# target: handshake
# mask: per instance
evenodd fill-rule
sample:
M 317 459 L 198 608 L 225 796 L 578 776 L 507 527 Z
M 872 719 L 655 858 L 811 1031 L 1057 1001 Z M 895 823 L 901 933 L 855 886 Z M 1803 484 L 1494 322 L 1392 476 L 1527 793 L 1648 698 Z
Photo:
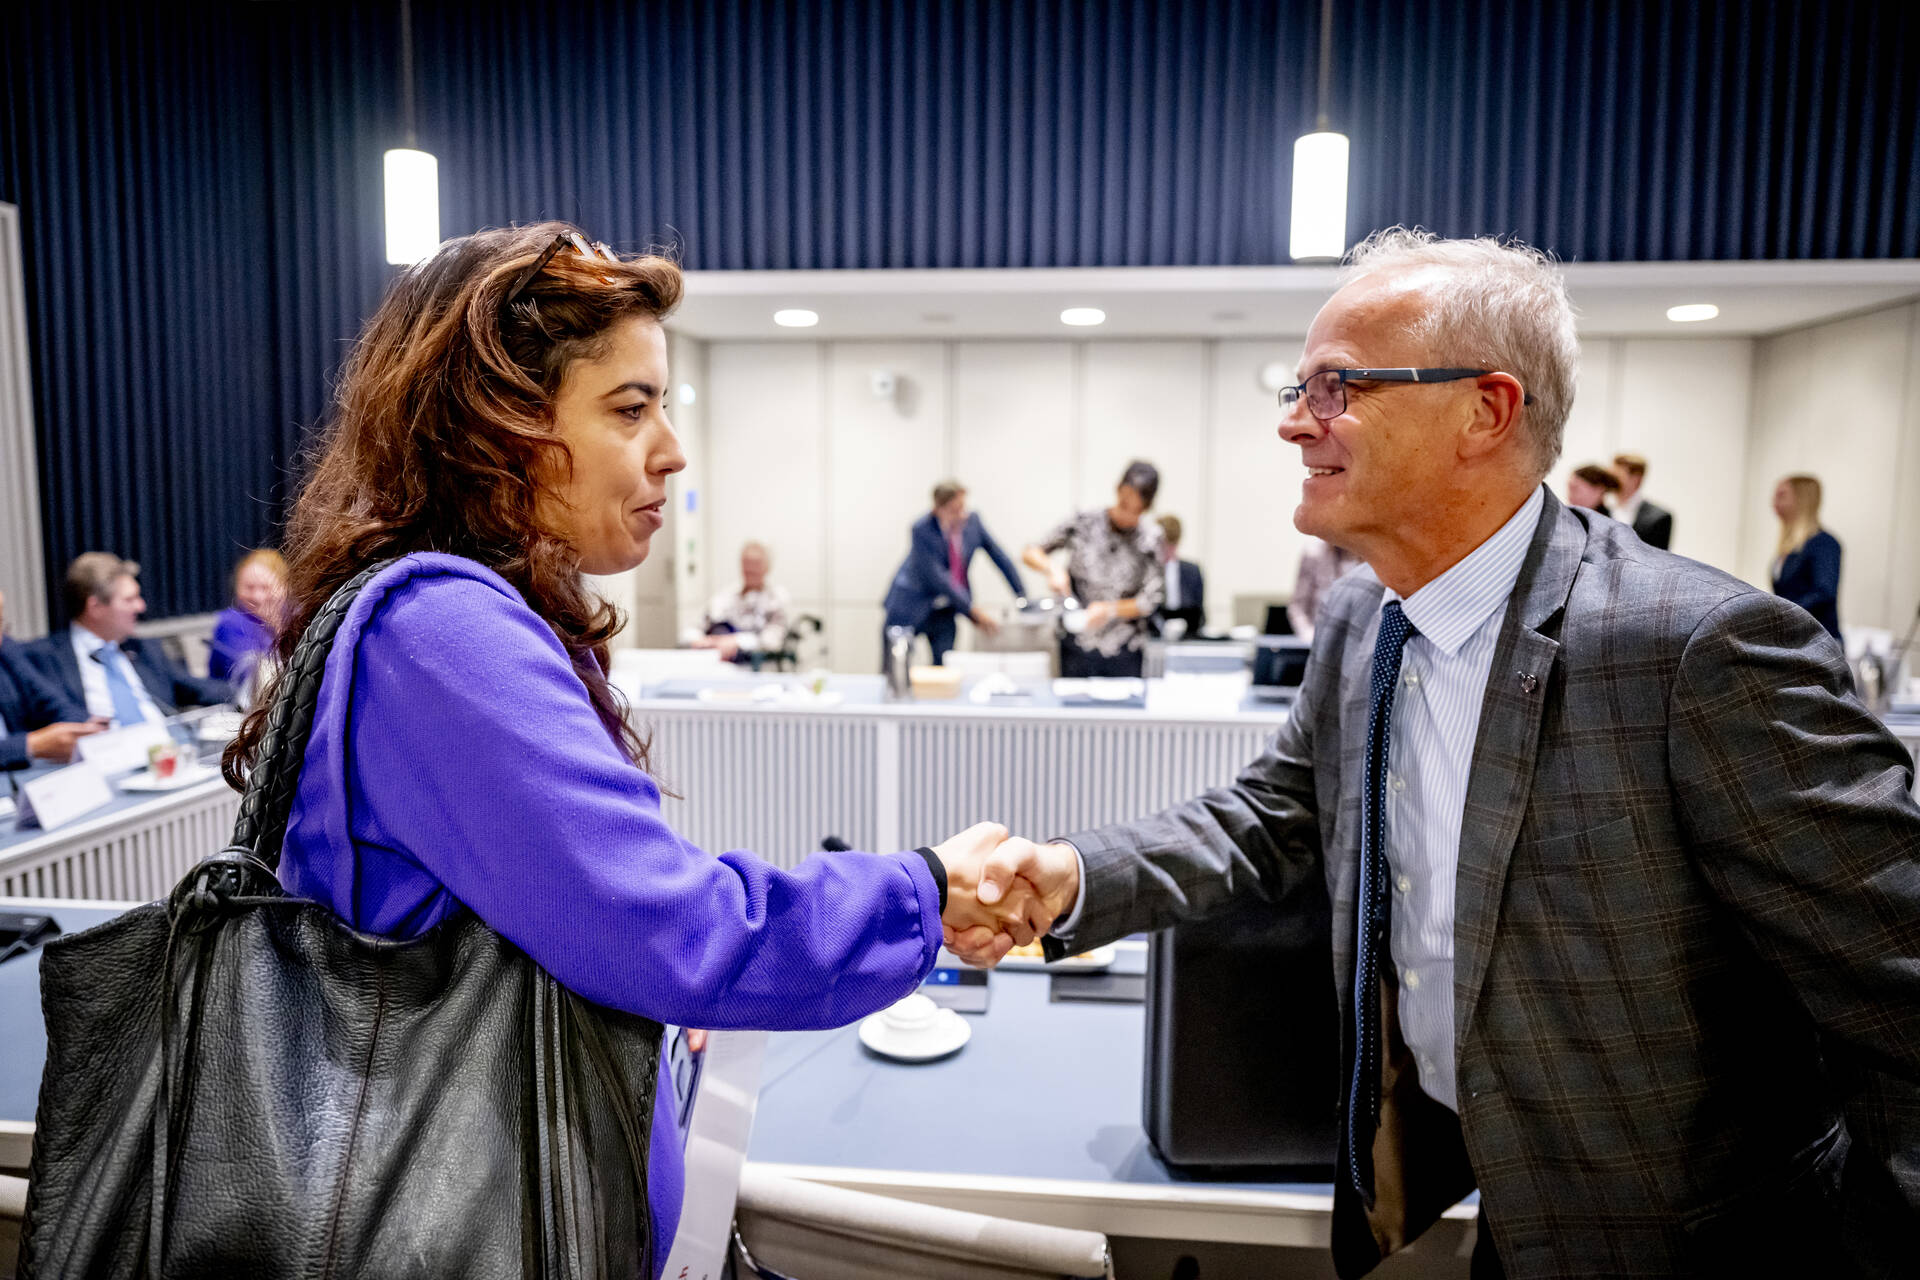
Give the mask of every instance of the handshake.
M 1071 912 L 1079 896 L 1079 858 L 1067 844 L 1040 844 L 1010 835 L 1004 826 L 991 822 L 977 824 L 933 848 L 947 869 L 948 891 L 943 920 L 943 941 L 947 947 L 969 965 L 991 968 L 1015 946 L 1023 946 L 1046 934 L 1058 918 Z

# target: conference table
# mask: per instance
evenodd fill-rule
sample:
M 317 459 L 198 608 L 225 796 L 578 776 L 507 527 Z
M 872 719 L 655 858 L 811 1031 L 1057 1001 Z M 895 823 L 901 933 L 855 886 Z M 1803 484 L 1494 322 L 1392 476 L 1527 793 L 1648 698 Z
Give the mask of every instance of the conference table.
M 1049 972 L 1002 970 L 990 975 L 988 1010 L 967 1017 L 973 1036 L 958 1053 L 941 1061 L 908 1065 L 881 1059 L 860 1045 L 857 1025 L 830 1031 L 774 1033 L 769 1039 L 748 1159 L 782 1175 L 936 1205 L 1123 1236 L 1267 1246 L 1324 1247 L 1328 1240 L 1332 1189 L 1324 1180 L 1193 1179 L 1168 1168 L 1155 1155 L 1140 1125 L 1144 1018 L 1141 1004 L 1051 1001 Z M 0 1169 L 24 1169 L 30 1156 L 34 1113 L 47 1044 L 39 1009 L 38 950 L 0 964 L 0 1094 Z M 46 911 L 70 934 L 110 919 L 133 904 L 0 898 L 0 911 Z M 1423 1249 L 1470 1250 L 1475 1210 L 1467 1203 L 1451 1210 Z M 1119 944 L 1115 971 L 1144 972 L 1146 946 L 1137 940 Z
M 195 862 L 227 845 L 241 798 L 217 774 L 220 746 L 211 743 L 200 748 L 200 763 L 211 771 L 174 791 L 140 792 L 122 789 L 126 774 L 108 779 L 114 797 L 105 805 L 51 832 L 23 826 L 14 805 L 13 787 L 0 782 L 0 892 L 0 896 L 150 901 L 164 896 Z M 9 775 L 16 785 L 50 771 L 55 767 L 43 764 Z
M 770 1038 L 748 1158 L 773 1173 L 922 1203 L 1121 1236 L 1253 1245 L 1326 1248 L 1333 1193 L 1325 1171 L 1258 1171 L 1227 1177 L 1196 1177 L 1168 1167 L 1155 1153 L 1141 1124 L 1145 1013 L 1140 1003 L 1051 999 L 1052 972 L 1000 969 L 991 974 L 987 1012 L 964 1015 L 973 1033 L 959 1053 L 934 1062 L 906 1064 L 882 1058 L 860 1044 L 857 1025 L 830 1031 L 777 1033 Z M 1469 1201 L 1449 1211 L 1425 1250 L 1470 1249 L 1476 1211 Z M 1114 972 L 1145 972 L 1146 943 L 1136 939 L 1118 944 Z

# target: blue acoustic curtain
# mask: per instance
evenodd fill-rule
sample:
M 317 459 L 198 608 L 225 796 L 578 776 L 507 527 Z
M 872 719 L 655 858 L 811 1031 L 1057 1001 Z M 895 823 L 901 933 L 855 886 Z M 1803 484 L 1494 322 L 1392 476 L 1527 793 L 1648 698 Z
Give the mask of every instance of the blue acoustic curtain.
M 443 232 L 562 216 L 625 248 L 668 245 L 691 267 L 715 269 L 1225 265 L 1284 263 L 1292 138 L 1314 125 L 1317 0 L 560 0 L 542 5 L 415 0 L 420 143 L 440 157 Z M 270 535 L 345 347 L 393 274 L 381 257 L 380 152 L 399 142 L 394 3 L 220 3 L 140 9 L 79 0 L 0 5 L 0 65 L 9 116 L 0 125 L 0 196 L 24 207 L 49 568 L 92 546 L 143 559 L 156 613 L 218 607 L 237 550 Z M 1515 234 L 1575 261 L 1920 257 L 1920 5 L 1858 0 L 1750 2 L 1338 0 L 1332 118 L 1353 139 L 1350 230 L 1418 223 L 1445 234 Z
M 24 4 L 0 12 L 0 65 L 6 78 L 5 143 L 0 145 L 0 198 L 21 205 L 41 499 L 53 619 L 64 621 L 57 599 L 66 561 L 83 550 L 109 550 L 142 562 L 144 587 L 154 616 L 219 606 L 239 551 L 269 537 L 283 486 L 272 373 L 283 338 L 273 323 L 274 257 L 269 231 L 260 65 L 253 36 L 241 24 L 185 21 L 164 7 Z

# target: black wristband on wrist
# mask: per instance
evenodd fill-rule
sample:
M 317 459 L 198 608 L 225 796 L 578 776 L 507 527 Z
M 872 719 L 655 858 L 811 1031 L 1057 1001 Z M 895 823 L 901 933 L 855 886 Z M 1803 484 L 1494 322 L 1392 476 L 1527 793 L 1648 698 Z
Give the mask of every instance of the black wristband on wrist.
M 932 848 L 923 846 L 913 850 L 925 859 L 938 888 L 939 906 L 943 915 L 946 908 L 948 897 L 948 878 L 946 869 L 942 861 Z

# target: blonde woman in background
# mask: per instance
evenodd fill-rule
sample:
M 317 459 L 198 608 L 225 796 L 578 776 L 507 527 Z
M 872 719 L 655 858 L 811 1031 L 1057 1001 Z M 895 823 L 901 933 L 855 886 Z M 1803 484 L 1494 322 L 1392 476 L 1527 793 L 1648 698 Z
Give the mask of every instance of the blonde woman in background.
M 1817 478 L 1805 474 L 1789 476 L 1778 482 L 1771 503 L 1781 523 L 1780 541 L 1772 569 L 1772 592 L 1805 608 L 1837 640 L 1842 638 L 1836 612 L 1842 549 L 1836 538 L 1819 525 L 1822 486 Z
M 234 575 L 234 602 L 217 617 L 209 649 L 209 674 L 214 678 L 232 682 L 237 687 L 244 684 L 263 654 L 271 650 L 281 624 L 287 595 L 288 574 L 286 562 L 277 550 L 265 548 L 249 551 L 237 564 Z

